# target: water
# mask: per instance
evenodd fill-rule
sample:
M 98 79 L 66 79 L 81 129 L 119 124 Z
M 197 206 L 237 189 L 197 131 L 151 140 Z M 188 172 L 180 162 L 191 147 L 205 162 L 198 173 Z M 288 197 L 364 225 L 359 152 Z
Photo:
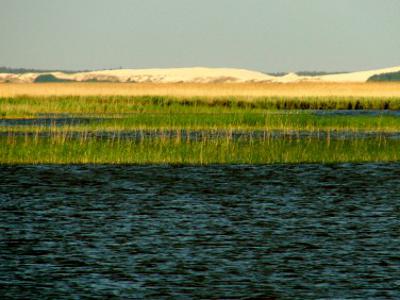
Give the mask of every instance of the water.
M 363 109 L 361 110 L 316 110 L 315 109 L 314 114 L 322 116 L 360 116 L 358 115 L 367 116 L 377 116 L 375 117 L 384 116 L 391 116 L 400 117 L 400 111 L 398 110 L 373 110 Z
M 1 298 L 58 299 L 75 299 L 87 297 L 112 297 L 138 299 L 259 299 L 371 298 L 378 299 L 400 298 L 400 164 L 358 164 L 316 165 L 272 165 L 258 166 L 242 165 L 197 167 L 147 166 L 45 166 L 0 166 L 0 292 Z
M 84 125 L 102 122 L 108 120 L 115 120 L 116 116 L 119 118 L 124 117 L 135 117 L 141 114 L 139 113 L 122 113 L 113 117 L 99 117 L 95 115 L 90 116 L 90 115 L 82 116 L 71 114 L 39 114 L 35 117 L 31 118 L 0 118 L 0 126 L 43 126 L 47 127 L 56 126 L 63 126 Z M 310 110 L 314 115 L 321 116 L 369 116 L 380 117 L 389 116 L 400 117 L 400 111 L 396 110 L 370 110 L 364 109 L 362 110 Z M 284 111 L 269 112 L 269 114 L 278 114 L 280 115 L 297 114 L 305 111 L 297 110 L 292 111 L 288 110 L 282 110 Z M 167 115 L 170 113 L 157 113 L 158 116 Z M 214 113 L 203 113 L 203 115 L 214 115 Z M 185 115 L 185 113 L 181 113 L 178 115 Z
M 70 125 L 68 126 L 79 125 L 85 125 L 103 120 L 106 118 L 81 117 L 67 117 L 69 116 L 64 117 L 51 117 L 29 118 L 24 118 L 2 119 L 0 117 L 0 126 L 44 126 L 48 127 L 55 126 L 65 126 Z
M 268 138 L 295 138 L 299 139 L 306 138 L 324 138 L 343 139 L 366 138 L 375 138 L 400 139 L 400 132 L 361 131 L 300 131 L 296 130 L 283 132 L 278 130 L 265 131 L 263 130 L 241 131 L 217 130 L 189 130 L 182 129 L 180 130 L 132 130 L 113 132 L 115 131 L 89 131 L 85 132 L 73 131 L 68 131 L 67 136 L 80 139 L 83 135 L 87 138 L 117 138 L 135 140 L 162 138 L 170 139 L 179 138 L 185 140 L 190 140 L 195 141 L 201 139 L 229 138 L 233 140 L 246 139 L 251 139 L 260 140 Z M 46 138 L 55 136 L 54 132 L 28 132 L 30 131 L 12 132 L 0 132 L 0 138 L 13 136 L 34 137 Z

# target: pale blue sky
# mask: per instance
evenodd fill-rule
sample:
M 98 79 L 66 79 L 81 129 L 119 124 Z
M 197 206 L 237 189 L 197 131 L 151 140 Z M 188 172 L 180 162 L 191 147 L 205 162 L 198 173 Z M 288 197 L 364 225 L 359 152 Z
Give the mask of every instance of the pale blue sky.
M 248 68 L 267 72 L 313 70 L 335 71 L 365 69 L 400 65 L 400 0 L 189 0 L 0 0 L 0 65 L 14 67 L 64 69 L 97 69 L 106 68 L 185 67 L 196 66 Z

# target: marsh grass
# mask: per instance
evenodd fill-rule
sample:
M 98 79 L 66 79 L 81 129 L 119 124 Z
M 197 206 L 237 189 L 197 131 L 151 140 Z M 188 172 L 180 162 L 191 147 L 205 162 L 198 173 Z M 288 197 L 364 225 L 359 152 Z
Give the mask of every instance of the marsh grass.
M 43 126 L 36 125 L 33 121 L 31 126 L 6 126 L 0 127 L 0 131 L 65 131 L 108 131 L 151 130 L 155 129 L 164 130 L 176 129 L 199 130 L 221 129 L 234 130 L 337 130 L 382 131 L 398 131 L 400 127 L 400 118 L 389 115 L 353 115 L 347 116 L 325 115 L 316 115 L 310 110 L 335 109 L 380 109 L 400 109 L 400 98 L 380 100 L 367 98 L 363 99 L 347 98 L 262 98 L 250 100 L 238 98 L 220 98 L 210 99 L 194 97 L 189 99 L 163 96 L 126 97 L 122 96 L 104 97 L 71 97 L 52 97 L 38 98 L 34 97 L 0 98 L 0 116 L 4 119 L 20 118 L 65 117 L 89 117 L 94 120 L 85 125 Z
M 400 140 L 386 138 L 378 134 L 373 138 L 357 138 L 358 132 L 400 132 L 400 117 L 386 114 L 368 115 L 344 115 L 316 114 L 313 110 L 344 109 L 360 110 L 364 109 L 385 110 L 400 110 L 400 98 L 314 97 L 282 97 L 278 96 L 251 98 L 241 96 L 217 97 L 136 96 L 72 96 L 42 97 L 23 96 L 19 97 L 0 98 L 0 117 L 2 121 L 0 141 L 0 164 L 32 164 L 47 163 L 76 164 L 83 163 L 106 164 L 255 164 L 282 163 L 318 163 L 400 161 Z M 308 137 L 304 138 L 286 137 L 275 138 L 270 133 L 275 131 L 283 133 L 324 132 L 327 138 Z M 71 118 L 89 117 L 90 121 L 83 123 L 57 123 L 56 119 L 60 117 Z M 184 138 L 181 131 L 218 133 L 216 137 L 205 134 L 196 139 Z M 234 132 L 264 132 L 264 138 L 243 137 L 232 138 Z M 123 133 L 138 132 L 157 132 L 152 138 L 131 138 Z M 335 132 L 351 133 L 347 139 L 329 138 Z M 18 118 L 31 118 L 32 123 L 18 124 Z M 48 118 L 49 124 L 44 125 L 39 122 L 39 118 Z M 170 131 L 176 132 L 173 138 L 166 133 Z M 17 119 L 11 126 L 6 120 Z M 101 133 L 108 133 L 106 139 Z
M 34 119 L 28 124 L 22 125 L 14 124 L 0 127 L 0 132 L 107 132 L 122 132 L 142 130 L 155 130 L 162 131 L 177 130 L 198 131 L 202 130 L 225 131 L 307 131 L 314 132 L 318 131 L 381 132 L 400 132 L 400 116 L 380 114 L 376 115 L 321 115 L 305 111 L 256 112 L 252 111 L 220 112 L 211 110 L 207 113 L 194 112 L 178 113 L 173 112 L 159 113 L 141 113 L 105 118 L 90 118 L 88 122 L 82 123 L 57 123 L 55 119 L 48 119 L 48 123 L 44 125 Z
M 195 97 L 209 98 L 220 97 L 241 97 L 249 99 L 260 97 L 363 97 L 372 97 L 377 98 L 400 97 L 400 83 L 332 83 L 302 82 L 300 83 L 288 83 L 284 84 L 274 83 L 213 83 L 209 84 L 199 83 L 173 83 L 167 84 L 145 83 L 64 83 L 14 84 L 10 83 L 6 84 L 0 84 L 0 97 L 14 97 L 23 95 L 44 97 L 49 96 L 110 96 L 114 95 L 129 96 L 161 96 L 184 97 L 188 98 Z
M 259 97 L 255 98 L 235 97 L 183 97 L 161 96 L 138 96 L 134 97 L 128 96 L 90 96 L 84 97 L 80 96 L 40 97 L 22 96 L 16 97 L 0 98 L 0 117 L 7 118 L 23 117 L 27 118 L 48 114 L 91 115 L 101 117 L 109 115 L 136 113 L 211 113 L 238 112 L 263 112 L 267 110 L 400 110 L 400 97 L 386 98 L 358 97 Z
M 72 138 L 67 135 L 55 135 L 46 138 L 35 136 L 20 136 L 11 135 L 0 137 L 0 164 L 80 164 L 84 163 L 99 164 L 191 164 L 196 165 L 219 164 L 260 164 L 283 163 L 331 163 L 354 162 L 385 162 L 400 161 L 400 140 L 382 137 L 345 139 L 317 138 L 276 138 L 270 137 L 262 139 L 245 138 L 233 139 L 228 137 L 222 138 L 212 138 L 205 136 L 196 140 L 184 139 L 178 136 L 174 138 L 159 137 L 138 139 L 116 138 L 89 138 L 85 136 Z

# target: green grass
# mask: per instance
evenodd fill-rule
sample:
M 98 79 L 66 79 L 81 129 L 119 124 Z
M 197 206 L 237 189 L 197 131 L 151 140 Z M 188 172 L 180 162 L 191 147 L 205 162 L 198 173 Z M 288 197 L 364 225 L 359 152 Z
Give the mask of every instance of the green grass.
M 46 138 L 35 136 L 15 136 L 11 135 L 0 137 L 0 164 L 79 164 L 83 163 L 104 164 L 192 164 L 196 165 L 215 164 L 260 164 L 283 163 L 330 163 L 353 162 L 385 162 L 400 161 L 400 140 L 382 137 L 368 138 L 332 139 L 328 138 L 276 138 L 268 137 L 264 139 L 241 138 L 237 139 L 203 137 L 196 140 L 188 140 L 178 137 L 174 139 L 161 137 L 139 139 L 117 138 L 90 138 L 83 136 L 76 138 L 72 138 L 65 135 L 55 135 Z
M 117 132 L 144 130 L 157 130 L 161 131 L 180 130 L 197 131 L 201 130 L 236 131 L 308 131 L 312 132 L 321 131 L 379 132 L 400 132 L 400 117 L 391 115 L 318 115 L 307 111 L 253 112 L 244 110 L 230 113 L 196 113 L 192 112 L 182 113 L 167 112 L 163 113 L 139 113 L 102 119 L 93 118 L 89 123 L 72 125 L 66 125 L 53 123 L 49 126 L 41 125 L 35 125 L 34 120 L 31 125 L 0 126 L 0 132 Z
M 400 117 L 389 115 L 318 115 L 310 109 L 400 109 L 400 99 L 334 98 L 282 98 L 274 97 L 251 100 L 243 98 L 203 98 L 145 97 L 116 97 L 38 97 L 0 98 L 0 118 L 6 119 L 21 118 L 32 118 L 34 122 L 29 125 L 0 126 L 0 163 L 6 164 L 73 163 L 146 164 L 242 164 L 293 163 L 319 163 L 400 161 L 400 140 L 384 138 L 377 133 L 390 132 L 400 132 Z M 329 138 L 333 132 L 347 132 L 350 137 L 345 139 L 291 138 L 272 138 L 270 132 L 311 132 L 316 133 L 325 132 Z M 47 116 L 92 117 L 91 121 L 87 123 L 69 125 L 51 124 L 47 126 L 34 124 L 36 119 Z M 188 132 L 220 132 L 219 138 L 211 138 L 205 134 L 197 140 L 182 139 L 181 130 Z M 139 131 L 157 132 L 159 136 L 139 140 L 131 138 L 123 138 L 124 134 Z M 265 138 L 249 138 L 232 139 L 231 134 L 239 131 L 251 132 L 256 131 L 265 133 Z M 376 138 L 359 138 L 359 132 L 376 132 Z M 94 138 L 92 134 L 108 132 L 114 138 Z M 165 132 L 176 131 L 176 138 L 169 138 Z
M 131 97 L 127 96 L 103 96 L 99 97 L 89 96 L 82 97 L 76 96 L 42 97 L 22 96 L 14 98 L 0 98 L 0 117 L 12 118 L 19 117 L 34 117 L 44 114 L 66 114 L 95 115 L 100 116 L 143 112 L 204 113 L 212 113 L 245 111 L 260 112 L 267 110 L 290 110 L 353 109 L 400 110 L 400 98 L 389 98 L 381 99 L 364 97 L 360 98 L 350 97 L 265 97 L 250 99 L 243 97 L 221 97 L 217 98 L 197 97 L 192 97 L 148 96 Z
M 307 130 L 311 131 L 326 130 L 389 131 L 398 131 L 400 127 L 399 118 L 392 116 L 328 116 L 314 115 L 310 109 L 400 109 L 400 99 L 393 99 L 379 100 L 375 99 L 317 98 L 261 98 L 253 100 L 234 98 L 221 98 L 217 99 L 201 98 L 180 98 L 156 96 L 140 97 L 74 97 L 40 97 L 0 98 L 0 118 L 35 118 L 47 116 L 93 117 L 93 122 L 85 125 L 51 128 L 52 131 L 121 131 L 143 129 L 158 129 L 162 130 L 177 129 L 200 130 L 220 129 L 239 130 Z M 12 127 L 0 127 L 0 131 L 46 131 L 50 128 L 36 126 L 16 126 Z

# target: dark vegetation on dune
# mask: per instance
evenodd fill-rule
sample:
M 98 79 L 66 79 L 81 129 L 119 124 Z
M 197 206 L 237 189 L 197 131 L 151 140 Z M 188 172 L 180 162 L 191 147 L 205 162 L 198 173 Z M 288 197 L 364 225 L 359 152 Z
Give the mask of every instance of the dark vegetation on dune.
M 41 74 L 43 75 L 39 75 L 34 81 L 34 83 L 59 83 L 74 82 L 78 82 L 74 80 L 62 79 L 58 78 L 51 74 Z M 104 79 L 105 80 L 101 79 L 92 78 L 94 79 L 91 79 L 80 81 L 86 83 L 110 83 L 115 81 Z
M 374 82 L 391 81 L 400 81 L 400 72 L 391 72 L 393 73 L 388 73 L 376 75 L 373 76 L 368 79 L 368 82 Z
M 61 79 L 54 76 L 55 75 L 49 74 L 42 74 L 44 75 L 39 75 L 34 81 L 34 83 L 48 83 L 55 82 L 53 83 L 68 82 L 74 82 L 71 80 Z

